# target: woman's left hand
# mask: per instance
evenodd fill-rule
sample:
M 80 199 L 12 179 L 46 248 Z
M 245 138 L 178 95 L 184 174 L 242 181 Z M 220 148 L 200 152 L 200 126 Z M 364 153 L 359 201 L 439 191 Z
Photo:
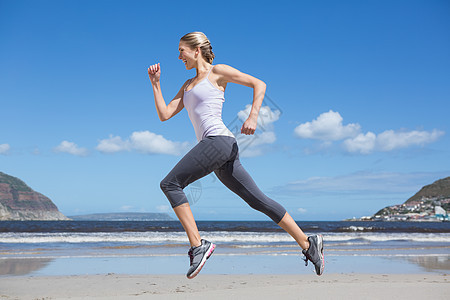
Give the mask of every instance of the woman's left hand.
M 257 126 L 257 121 L 255 118 L 249 117 L 244 123 L 241 129 L 241 133 L 243 134 L 250 135 L 254 134 Z

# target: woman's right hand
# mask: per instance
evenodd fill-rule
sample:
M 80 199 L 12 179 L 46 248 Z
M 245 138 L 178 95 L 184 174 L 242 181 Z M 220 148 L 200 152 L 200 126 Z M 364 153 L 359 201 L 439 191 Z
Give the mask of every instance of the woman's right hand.
M 152 65 L 148 68 L 148 74 L 152 84 L 159 82 L 161 73 L 160 63 Z

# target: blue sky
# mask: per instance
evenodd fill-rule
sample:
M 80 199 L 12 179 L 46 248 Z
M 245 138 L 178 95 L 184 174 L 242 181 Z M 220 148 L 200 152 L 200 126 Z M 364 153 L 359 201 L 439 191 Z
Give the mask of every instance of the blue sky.
M 166 102 L 171 100 L 186 79 L 195 76 L 195 70 L 187 71 L 178 57 L 178 44 L 180 36 L 192 31 L 203 31 L 211 41 L 216 58 L 214 64 L 226 63 L 267 83 L 266 97 L 260 120 L 263 124 L 252 139 L 239 137 L 243 165 L 266 194 L 283 204 L 296 220 L 338 220 L 355 216 L 371 215 L 384 206 L 402 203 L 425 185 L 450 175 L 450 14 L 449 1 L 283 1 L 263 2 L 229 1 L 222 3 L 195 4 L 184 1 L 8 1 L 0 0 L 0 171 L 22 178 L 28 185 L 52 199 L 65 215 L 104 212 L 171 212 L 166 198 L 159 188 L 159 183 L 188 149 L 196 144 L 195 134 L 185 110 L 167 122 L 161 123 L 156 114 L 151 86 L 147 74 L 148 65 L 160 62 L 162 68 L 161 83 Z M 212 174 L 185 189 L 192 202 L 194 215 L 200 220 L 269 220 L 266 216 L 254 211 L 222 185 Z M 252 89 L 231 83 L 226 89 L 223 120 L 232 130 L 239 127 L 252 98 Z

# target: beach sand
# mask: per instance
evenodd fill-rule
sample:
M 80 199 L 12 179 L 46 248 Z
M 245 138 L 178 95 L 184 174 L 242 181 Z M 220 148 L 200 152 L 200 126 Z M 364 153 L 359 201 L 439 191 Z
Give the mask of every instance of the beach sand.
M 121 274 L 58 276 L 13 276 L 0 278 L 0 299 L 136 299 L 252 299 L 450 299 L 450 288 L 447 275 L 433 274 L 325 274 L 319 277 L 313 274 L 309 275 L 225 275 L 201 274 L 191 280 L 182 275 L 125 275 Z

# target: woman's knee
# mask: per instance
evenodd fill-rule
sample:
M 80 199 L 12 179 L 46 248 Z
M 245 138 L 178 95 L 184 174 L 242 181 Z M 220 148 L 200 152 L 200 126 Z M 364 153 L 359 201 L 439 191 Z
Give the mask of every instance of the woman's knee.
M 164 192 L 167 188 L 168 183 L 167 182 L 166 178 L 165 177 L 162 181 L 161 179 L 160 185 L 160 189 Z
M 161 190 L 165 193 L 172 190 L 181 189 L 181 188 L 176 180 L 167 176 L 160 182 L 160 186 Z
M 170 203 L 172 207 L 173 208 L 187 202 L 185 199 L 186 197 L 182 189 L 177 182 L 166 177 L 160 183 L 160 187 L 163 192 L 166 196 Z

